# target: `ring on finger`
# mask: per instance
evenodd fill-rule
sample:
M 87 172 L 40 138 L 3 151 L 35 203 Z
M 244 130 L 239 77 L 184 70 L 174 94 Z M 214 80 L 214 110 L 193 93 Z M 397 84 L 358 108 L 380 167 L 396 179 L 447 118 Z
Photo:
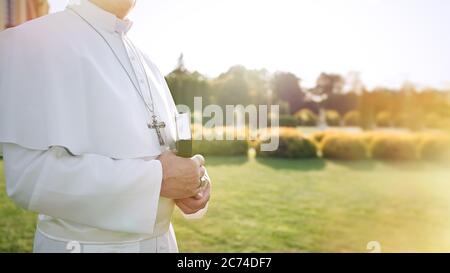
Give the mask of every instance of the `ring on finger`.
M 200 179 L 199 188 L 203 188 L 208 182 L 208 177 L 207 179 L 206 175 L 202 176 Z

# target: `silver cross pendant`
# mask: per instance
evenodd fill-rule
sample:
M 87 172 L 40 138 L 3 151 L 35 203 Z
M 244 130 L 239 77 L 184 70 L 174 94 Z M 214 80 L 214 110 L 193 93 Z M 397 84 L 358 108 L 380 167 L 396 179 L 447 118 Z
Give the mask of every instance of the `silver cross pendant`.
M 161 129 L 164 129 L 166 125 L 164 122 L 158 122 L 157 118 L 158 117 L 154 116 L 152 118 L 152 123 L 150 123 L 148 124 L 148 128 L 157 130 L 156 131 L 156 135 L 157 134 L 160 146 L 164 146 L 165 144 L 161 131 Z

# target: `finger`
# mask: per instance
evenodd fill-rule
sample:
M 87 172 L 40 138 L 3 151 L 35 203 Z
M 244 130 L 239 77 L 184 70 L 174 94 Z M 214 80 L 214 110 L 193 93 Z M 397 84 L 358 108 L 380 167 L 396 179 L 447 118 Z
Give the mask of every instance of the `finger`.
M 194 197 L 194 199 L 199 200 L 203 198 L 203 194 L 204 193 L 201 192 L 197 193 Z
M 210 186 L 211 182 L 211 181 L 206 171 L 205 172 L 204 177 L 203 175 L 200 179 L 201 183 L 200 185 L 203 192 L 204 192 L 207 186 Z
M 193 198 L 185 198 L 187 199 L 182 199 L 177 201 L 177 205 L 181 208 L 181 206 L 184 210 L 182 211 L 189 211 L 189 213 L 193 213 L 197 212 L 200 208 L 199 207 L 198 201 Z
M 194 156 L 190 158 L 193 160 L 200 166 L 203 166 L 205 164 L 205 160 L 203 156 L 199 154 L 196 154 L 198 155 L 194 155 Z
M 207 184 L 211 184 L 211 180 L 206 169 L 205 170 L 205 174 L 204 175 L 208 182 Z
M 210 178 L 207 170 L 205 167 L 205 174 L 204 175 L 207 180 L 208 180 L 208 184 L 212 183 L 211 182 L 211 178 Z
M 203 178 L 201 177 L 205 176 L 206 172 L 206 170 L 202 165 L 199 169 L 199 178 Z
M 199 207 L 199 206 L 203 208 L 209 200 L 210 199 L 211 191 L 211 186 L 208 182 L 205 187 L 203 187 L 201 194 L 201 198 L 193 198 L 195 202 L 191 207 Z
M 203 189 L 199 187 L 197 188 L 196 188 L 194 192 L 191 196 L 187 197 L 188 198 L 193 198 L 199 194 L 200 193 L 204 194 L 202 192 Z
M 210 196 L 209 194 L 204 194 L 202 199 L 199 200 L 195 200 L 195 202 L 194 206 L 190 206 L 193 207 L 198 210 L 205 208 L 206 204 L 209 202 Z
M 202 197 L 208 197 L 210 195 L 211 191 L 211 184 L 209 183 L 208 182 L 202 192 Z
M 183 203 L 192 209 L 194 209 L 198 210 L 204 208 L 208 202 L 210 198 L 210 187 L 208 186 L 206 186 L 204 191 L 202 193 L 202 198 L 198 199 L 192 198 L 190 198 L 183 200 Z
M 191 214 L 195 212 L 194 211 L 183 203 L 184 202 L 178 201 L 177 200 L 176 204 L 183 212 L 183 213 L 187 214 Z

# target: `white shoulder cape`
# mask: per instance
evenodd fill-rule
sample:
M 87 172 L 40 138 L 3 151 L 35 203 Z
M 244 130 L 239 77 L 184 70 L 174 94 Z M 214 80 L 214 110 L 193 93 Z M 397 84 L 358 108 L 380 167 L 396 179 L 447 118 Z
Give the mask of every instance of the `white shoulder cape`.
M 126 74 L 94 32 L 85 32 L 86 24 L 67 11 L 40 18 L 0 33 L 0 143 L 14 143 L 30 149 L 45 150 L 52 146 L 63 146 L 76 155 L 92 153 L 119 159 L 130 158 L 151 157 L 160 154 L 160 148 L 155 131 L 147 128 L 148 116 L 145 107 Z M 164 78 L 152 63 L 146 57 L 146 68 L 151 84 L 158 116 L 167 123 L 166 134 L 169 142 L 176 138 L 175 119 L 176 109 Z

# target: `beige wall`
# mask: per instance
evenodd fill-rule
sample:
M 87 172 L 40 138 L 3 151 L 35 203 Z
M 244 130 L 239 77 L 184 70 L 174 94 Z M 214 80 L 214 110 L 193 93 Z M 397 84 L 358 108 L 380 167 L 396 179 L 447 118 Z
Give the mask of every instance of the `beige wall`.
M 0 31 L 4 29 L 5 28 L 6 20 L 6 0 L 0 0 Z
M 43 16 L 48 14 L 49 10 L 49 5 L 47 0 L 37 0 L 36 2 L 38 3 L 37 6 L 36 12 L 38 17 Z
M 14 26 L 18 25 L 32 19 L 48 14 L 49 8 L 48 2 L 45 0 L 14 0 L 13 9 L 14 9 L 12 13 L 14 18 L 12 22 Z M 0 30 L 4 29 L 6 24 L 7 19 L 6 12 L 6 0 L 0 0 Z
M 14 25 L 17 25 L 22 23 L 26 21 L 27 19 L 27 1 L 25 0 L 17 0 L 15 1 L 14 2 Z

